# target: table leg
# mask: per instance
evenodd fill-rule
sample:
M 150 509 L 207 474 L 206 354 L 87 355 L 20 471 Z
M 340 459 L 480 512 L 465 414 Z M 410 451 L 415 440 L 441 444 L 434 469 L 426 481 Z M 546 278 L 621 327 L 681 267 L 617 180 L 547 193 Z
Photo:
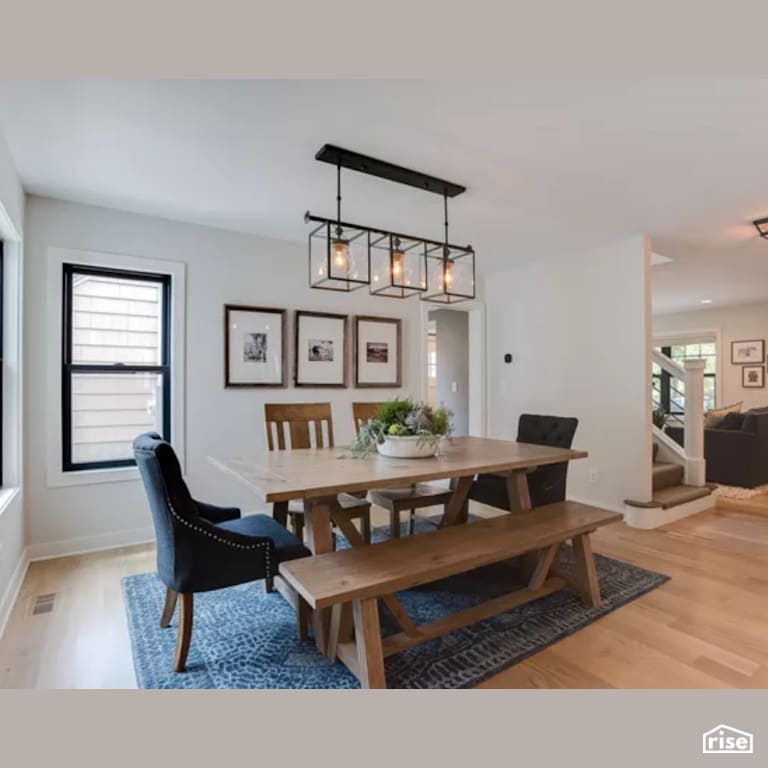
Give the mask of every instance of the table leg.
M 444 514 L 439 526 L 441 528 L 461 523 L 463 518 L 468 495 L 474 480 L 474 475 L 469 475 L 458 479 L 453 496 L 446 507 Z
M 527 479 L 527 470 L 517 470 L 510 473 L 506 476 L 507 491 L 510 513 L 514 514 L 530 510 L 532 506 Z M 521 576 L 527 583 L 534 577 L 538 563 L 539 553 L 535 551 L 519 557 Z
M 335 497 L 305 500 L 304 506 L 305 518 L 307 526 L 307 546 L 315 555 L 333 551 L 333 537 L 331 523 L 333 505 L 337 503 Z M 318 650 L 323 654 L 327 653 L 331 614 L 330 609 L 313 610 L 312 618 L 315 640 Z

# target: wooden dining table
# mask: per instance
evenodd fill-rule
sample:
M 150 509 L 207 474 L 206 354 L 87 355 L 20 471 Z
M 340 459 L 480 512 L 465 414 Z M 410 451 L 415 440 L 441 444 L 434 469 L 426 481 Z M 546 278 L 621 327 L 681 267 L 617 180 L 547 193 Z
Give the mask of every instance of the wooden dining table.
M 307 530 L 307 545 L 314 554 L 322 554 L 333 550 L 334 511 L 338 508 L 338 493 L 359 494 L 375 488 L 401 487 L 434 480 L 452 479 L 454 492 L 440 523 L 441 527 L 466 523 L 467 498 L 475 476 L 483 472 L 505 476 L 511 512 L 530 510 L 531 506 L 526 475 L 537 467 L 587 457 L 585 451 L 486 438 L 462 437 L 445 441 L 437 457 L 412 459 L 394 459 L 375 454 L 362 458 L 352 457 L 346 448 L 316 448 L 280 451 L 240 457 L 208 457 L 213 465 L 239 480 L 264 501 L 280 505 L 297 499 L 303 503 Z M 321 651 L 325 652 L 331 613 L 322 610 L 313 617 L 316 642 Z M 351 523 L 339 527 L 352 546 L 362 546 L 365 542 Z M 398 605 L 393 596 L 389 609 L 396 613 Z

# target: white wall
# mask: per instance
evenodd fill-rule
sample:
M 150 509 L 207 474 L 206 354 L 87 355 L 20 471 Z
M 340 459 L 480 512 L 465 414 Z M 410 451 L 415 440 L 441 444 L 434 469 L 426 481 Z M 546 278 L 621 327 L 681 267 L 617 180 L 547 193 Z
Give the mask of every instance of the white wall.
M 574 446 L 589 451 L 589 458 L 572 462 L 569 472 L 568 496 L 620 509 L 624 499 L 649 500 L 651 492 L 650 345 L 649 241 L 642 237 L 634 237 L 580 253 L 569 254 L 489 275 L 484 282 L 487 308 L 489 415 L 490 436 L 515 439 L 519 414 L 526 412 L 579 417 Z M 509 365 L 503 359 L 507 351 L 514 356 Z M 591 469 L 597 472 L 595 483 L 589 481 Z
M 348 295 L 308 289 L 305 246 L 44 198 L 28 197 L 26 220 L 26 372 L 27 376 L 28 536 L 33 556 L 122 543 L 148 536 L 151 521 L 140 481 L 48 488 L 45 469 L 46 442 L 45 413 L 38 405 L 45 401 L 47 376 L 60 376 L 57 361 L 51 366 L 46 358 L 45 273 L 48 247 L 61 247 L 123 254 L 186 263 L 187 306 L 186 391 L 186 473 L 192 493 L 213 502 L 241 504 L 246 510 L 260 507 L 259 502 L 246 489 L 211 466 L 205 457 L 235 455 L 264 449 L 263 403 L 270 401 L 331 401 L 337 444 L 352 439 L 351 400 L 383 400 L 398 394 L 420 395 L 420 301 L 371 297 L 363 290 Z M 227 303 L 321 310 L 403 318 L 403 388 L 399 390 L 375 389 L 223 389 L 223 305 Z
M 469 316 L 467 312 L 456 310 L 436 310 L 429 313 L 429 319 L 435 321 L 436 334 L 437 366 L 436 403 L 450 409 L 454 413 L 452 421 L 455 436 L 464 436 L 469 434 Z M 453 392 L 453 384 L 457 386 Z
M 6 336 L 5 354 L 6 358 L 4 383 L 5 391 L 4 415 L 6 435 L 4 469 L 5 485 L 21 486 L 21 468 L 18 453 L 20 437 L 18 406 L 20 380 L 17 374 L 21 351 L 17 343 L 19 330 L 18 291 L 24 211 L 24 195 L 9 151 L 4 139 L 0 134 L 0 238 L 6 239 L 6 268 L 5 273 L 6 311 L 4 332 Z M 25 543 L 23 494 L 20 487 L 9 500 L 5 493 L 0 496 L 6 502 L 0 513 L 0 633 L 11 606 L 23 572 Z M 8 228 L 18 240 L 13 243 L 7 242 L 10 235 Z
M 720 308 L 710 308 L 688 312 L 653 316 L 653 334 L 682 334 L 699 331 L 719 333 L 717 397 L 718 406 L 744 401 L 744 410 L 754 407 L 768 406 L 768 389 L 751 389 L 742 387 L 742 366 L 730 364 L 731 341 L 754 339 L 764 339 L 768 344 L 768 303 L 755 304 Z

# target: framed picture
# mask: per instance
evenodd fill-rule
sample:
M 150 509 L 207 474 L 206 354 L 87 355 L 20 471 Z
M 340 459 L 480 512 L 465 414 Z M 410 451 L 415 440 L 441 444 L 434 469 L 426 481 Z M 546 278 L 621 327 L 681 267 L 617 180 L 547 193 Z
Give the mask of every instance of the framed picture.
M 355 386 L 360 388 L 389 387 L 401 387 L 401 347 L 402 323 L 401 319 L 365 316 L 356 316 L 354 320 L 355 378 Z
M 285 387 L 287 382 L 286 329 L 287 311 L 280 309 L 233 305 L 225 305 L 225 387 Z
M 742 369 L 742 386 L 745 388 L 764 388 L 765 384 L 765 367 L 761 365 L 757 366 L 753 365 L 745 365 Z
M 295 322 L 294 377 L 296 386 L 329 387 L 346 387 L 348 383 L 348 354 L 347 331 L 348 319 L 347 315 L 302 311 L 295 311 Z
M 731 344 L 731 364 L 762 364 L 766 357 L 765 350 L 765 339 L 756 340 L 734 341 Z

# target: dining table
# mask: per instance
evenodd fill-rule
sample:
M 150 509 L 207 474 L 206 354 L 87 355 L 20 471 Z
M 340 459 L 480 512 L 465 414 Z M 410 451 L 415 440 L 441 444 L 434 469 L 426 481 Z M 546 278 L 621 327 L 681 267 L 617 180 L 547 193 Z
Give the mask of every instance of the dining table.
M 362 457 L 351 453 L 348 448 L 316 448 L 276 451 L 240 456 L 209 456 L 209 461 L 220 470 L 236 478 L 265 502 L 283 506 L 290 501 L 302 501 L 306 521 L 307 539 L 306 544 L 314 555 L 329 552 L 334 549 L 333 524 L 337 523 L 351 546 L 364 546 L 365 542 L 353 524 L 334 519 L 339 494 L 361 495 L 371 489 L 401 487 L 434 480 L 450 480 L 453 494 L 439 523 L 441 527 L 467 523 L 467 500 L 475 475 L 488 473 L 504 476 L 506 483 L 510 513 L 531 510 L 531 503 L 526 475 L 537 467 L 584 458 L 588 455 L 585 451 L 496 439 L 473 437 L 456 437 L 442 441 L 438 455 L 426 458 L 390 458 L 374 453 Z M 331 618 L 330 611 L 315 611 L 313 622 L 316 643 L 321 652 L 326 653 Z M 398 601 L 393 595 L 386 605 L 396 615 L 400 610 Z

